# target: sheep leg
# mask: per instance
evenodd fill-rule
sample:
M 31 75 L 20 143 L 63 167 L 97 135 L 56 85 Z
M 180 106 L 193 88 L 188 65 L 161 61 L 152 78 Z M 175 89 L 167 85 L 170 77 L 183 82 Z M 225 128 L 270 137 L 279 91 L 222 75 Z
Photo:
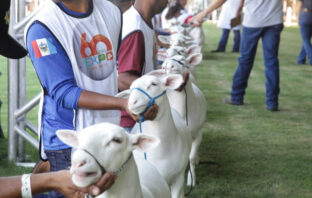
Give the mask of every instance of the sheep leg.
M 171 187 L 170 185 L 171 189 L 171 192 L 172 198 L 184 198 L 184 170 L 182 173 L 177 176 L 175 181 L 173 181 Z
M 188 173 L 187 182 L 187 186 L 195 186 L 196 182 L 196 178 L 195 167 L 199 162 L 198 150 L 202 139 L 202 133 L 201 130 L 192 142 L 192 144 L 191 151 L 189 156 L 190 164 L 190 169 Z

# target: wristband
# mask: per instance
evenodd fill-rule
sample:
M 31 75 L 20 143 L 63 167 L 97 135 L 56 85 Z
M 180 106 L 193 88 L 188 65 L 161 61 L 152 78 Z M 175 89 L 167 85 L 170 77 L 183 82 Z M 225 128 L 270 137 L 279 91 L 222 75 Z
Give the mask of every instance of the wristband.
M 32 194 L 31 190 L 30 179 L 31 174 L 24 174 L 23 176 L 22 174 L 21 181 L 21 192 L 22 198 L 32 198 Z

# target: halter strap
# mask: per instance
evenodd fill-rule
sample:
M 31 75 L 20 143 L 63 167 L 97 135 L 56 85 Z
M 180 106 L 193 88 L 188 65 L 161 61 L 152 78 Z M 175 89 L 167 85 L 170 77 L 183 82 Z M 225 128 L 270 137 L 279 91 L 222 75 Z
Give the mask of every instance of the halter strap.
M 106 170 L 99 162 L 95 157 L 95 156 L 85 149 L 80 149 L 82 150 L 91 156 L 96 162 L 101 169 L 102 175 L 103 175 L 107 172 Z M 114 172 L 114 173 L 117 177 L 123 169 L 124 169 L 126 165 L 130 160 L 132 158 L 133 154 L 131 153 L 128 158 L 122 165 L 120 168 L 115 171 Z
M 140 88 L 132 88 L 131 91 L 135 89 L 138 90 L 148 97 L 150 100 L 147 105 L 143 112 L 140 113 L 140 117 L 139 121 L 142 122 L 144 122 L 145 121 L 144 114 L 154 103 L 155 105 L 155 100 L 160 97 L 164 95 L 165 93 L 166 95 L 166 91 L 164 91 L 160 94 L 159 95 L 154 97 L 154 98 L 152 97 L 146 92 Z
M 135 89 L 138 90 L 147 96 L 150 100 L 147 105 L 143 112 L 140 113 L 139 122 L 139 127 L 141 135 L 143 133 L 142 128 L 142 124 L 145 120 L 144 114 L 154 103 L 155 105 L 155 100 L 160 97 L 166 94 L 166 91 L 164 91 L 160 94 L 154 97 L 154 98 L 152 97 L 146 92 L 140 88 L 132 88 L 131 91 Z M 146 152 L 144 152 L 144 157 L 145 161 L 147 159 Z
M 80 149 L 82 150 L 91 156 L 96 162 L 101 169 L 102 175 L 104 175 L 107 171 L 106 170 L 99 162 L 94 156 L 94 155 L 90 153 L 90 152 L 85 149 Z

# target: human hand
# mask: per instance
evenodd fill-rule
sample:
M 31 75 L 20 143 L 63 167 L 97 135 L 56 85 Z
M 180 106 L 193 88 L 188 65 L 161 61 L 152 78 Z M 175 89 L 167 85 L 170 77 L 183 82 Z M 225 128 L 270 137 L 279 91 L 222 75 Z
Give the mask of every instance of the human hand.
M 96 196 L 102 193 L 106 190 L 110 188 L 112 186 L 116 179 L 116 175 L 115 174 L 111 172 L 107 172 L 94 184 L 84 188 L 80 188 L 74 185 L 72 181 L 72 176 L 68 170 L 64 170 L 62 171 L 55 172 L 50 174 L 55 177 L 55 185 L 57 185 L 57 190 L 64 195 L 69 198 L 84 198 L 86 193 L 91 195 Z
M 157 117 L 158 109 L 158 105 L 154 104 L 143 114 L 146 121 L 147 120 L 151 120 L 155 119 L 156 115 Z M 133 114 L 127 107 L 127 112 L 132 118 L 134 120 L 137 122 L 139 121 L 140 117 L 140 115 Z
M 200 13 L 194 16 L 190 19 L 189 24 L 197 27 L 201 25 L 204 21 L 204 19 L 206 15 L 204 13 Z

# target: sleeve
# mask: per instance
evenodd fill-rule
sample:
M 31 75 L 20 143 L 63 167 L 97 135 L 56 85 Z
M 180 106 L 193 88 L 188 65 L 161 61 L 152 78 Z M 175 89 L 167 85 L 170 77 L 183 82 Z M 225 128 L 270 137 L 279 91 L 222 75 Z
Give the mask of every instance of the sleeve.
M 145 60 L 145 50 L 144 37 L 142 32 L 140 31 L 135 31 L 127 36 L 122 42 L 118 53 L 118 73 L 128 72 L 130 71 L 134 72 L 139 75 L 141 75 L 144 66 Z
M 82 89 L 77 86 L 73 72 L 72 68 L 71 63 L 67 54 L 62 46 L 54 36 L 44 25 L 39 22 L 35 22 L 28 30 L 26 38 L 26 46 L 35 69 L 41 84 L 46 93 L 55 100 L 57 104 L 65 108 L 72 109 L 78 109 L 78 102 Z

